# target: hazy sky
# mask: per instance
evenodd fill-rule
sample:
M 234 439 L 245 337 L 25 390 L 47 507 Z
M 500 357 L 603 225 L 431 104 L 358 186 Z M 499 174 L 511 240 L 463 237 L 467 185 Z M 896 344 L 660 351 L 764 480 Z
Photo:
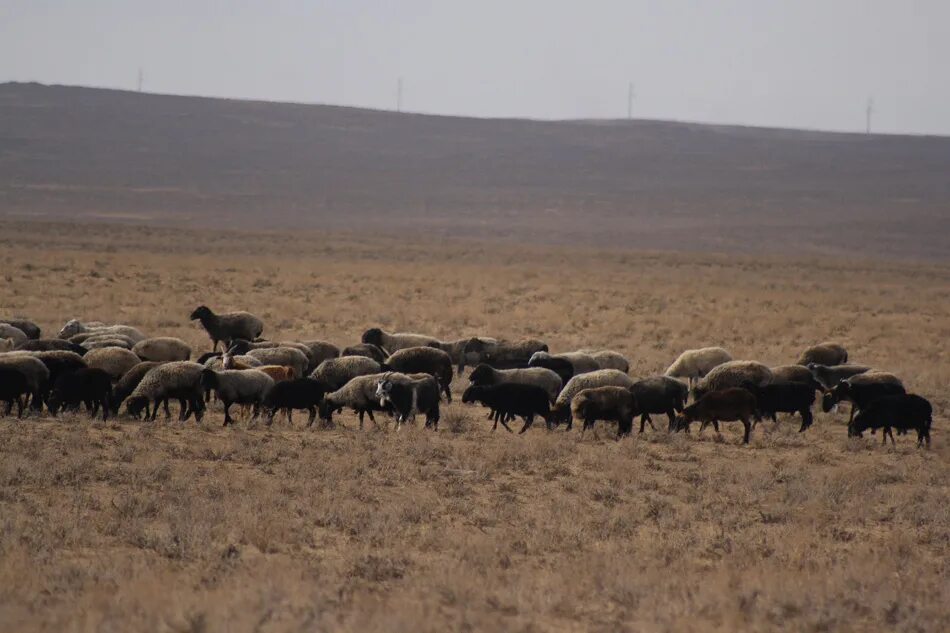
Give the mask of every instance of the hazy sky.
M 663 0 L 643 1 L 485 0 L 464 2 L 448 0 L 246 0 L 0 0 L 0 81 L 12 80 L 134 88 L 139 66 L 144 67 L 146 91 L 395 108 L 397 77 L 404 76 L 404 107 L 408 110 L 450 114 L 552 118 L 625 117 L 628 81 L 636 83 L 634 113 L 637 117 L 844 130 L 863 129 L 867 97 L 874 96 L 873 125 L 876 131 L 950 134 L 950 0 Z

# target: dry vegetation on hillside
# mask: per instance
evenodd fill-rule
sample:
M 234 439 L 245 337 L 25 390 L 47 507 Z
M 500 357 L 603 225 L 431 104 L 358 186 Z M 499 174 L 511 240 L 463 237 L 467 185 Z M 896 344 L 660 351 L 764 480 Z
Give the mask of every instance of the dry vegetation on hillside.
M 80 420 L 0 420 L 0 630 L 301 630 L 670 630 L 940 631 L 950 629 L 950 444 L 947 437 L 950 372 L 950 268 L 944 266 L 501 248 L 475 243 L 409 243 L 326 234 L 249 234 L 75 225 L 8 224 L 0 238 L 0 313 L 29 315 L 51 333 L 70 317 L 126 322 L 151 333 L 181 336 L 203 351 L 211 344 L 187 315 L 197 304 L 253 310 L 266 320 L 266 336 L 353 342 L 367 325 L 416 330 L 447 338 L 473 334 L 544 337 L 555 350 L 607 346 L 628 354 L 636 376 L 659 372 L 684 348 L 713 343 L 773 365 L 793 361 L 800 348 L 830 338 L 848 345 L 853 359 L 896 372 L 937 410 L 932 450 L 918 450 L 911 435 L 883 449 L 878 435 L 849 441 L 841 416 L 819 415 L 814 428 L 799 436 L 797 423 L 760 424 L 746 448 L 736 428 L 690 436 L 652 432 L 616 443 L 603 426 L 594 437 L 535 429 L 522 437 L 490 432 L 484 411 L 454 403 L 444 409 L 441 431 L 356 429 L 354 416 L 343 415 L 344 429 L 307 431 L 281 420 L 273 427 L 222 429 L 217 411 L 203 426 Z

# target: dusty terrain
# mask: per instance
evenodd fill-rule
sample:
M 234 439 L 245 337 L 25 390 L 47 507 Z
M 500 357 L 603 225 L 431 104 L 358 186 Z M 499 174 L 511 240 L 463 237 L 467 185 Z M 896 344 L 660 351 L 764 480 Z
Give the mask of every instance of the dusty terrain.
M 654 432 L 617 442 L 604 426 L 594 435 L 535 429 L 521 437 L 490 431 L 482 409 L 448 405 L 438 434 L 415 428 L 358 430 L 352 414 L 336 430 L 303 430 L 302 423 L 222 429 L 219 411 L 202 424 L 93 422 L 81 417 L 0 422 L 0 631 L 450 630 L 683 631 L 695 630 L 940 631 L 950 629 L 950 444 L 947 433 L 950 402 L 950 268 L 937 264 L 884 264 L 859 260 L 803 260 L 497 246 L 476 242 L 401 241 L 326 233 L 266 234 L 97 225 L 7 223 L 0 237 L 0 313 L 29 315 L 51 333 L 70 317 L 129 322 L 149 332 L 181 336 L 203 351 L 210 342 L 186 317 L 197 304 L 252 310 L 264 318 L 270 338 L 321 337 L 345 345 L 371 325 L 420 331 L 447 338 L 471 334 L 542 337 L 556 350 L 605 346 L 627 353 L 637 376 L 660 372 L 683 348 L 721 343 L 737 356 L 775 364 L 790 362 L 805 345 L 830 338 L 847 344 L 854 360 L 899 373 L 910 389 L 931 398 L 937 412 L 931 450 L 918 450 L 909 436 L 883 449 L 877 436 L 848 440 L 842 415 L 819 415 L 814 427 L 801 436 L 794 421 L 760 425 L 745 448 L 735 427 L 688 436 Z
M 657 250 L 780 253 L 800 256 L 854 255 L 909 259 L 950 259 L 950 138 L 859 135 L 643 121 L 561 121 L 492 120 L 401 114 L 338 107 L 194 98 L 32 84 L 0 84 L 0 217 L 41 217 L 210 227 L 343 229 L 421 235 L 427 240 L 448 236 Z

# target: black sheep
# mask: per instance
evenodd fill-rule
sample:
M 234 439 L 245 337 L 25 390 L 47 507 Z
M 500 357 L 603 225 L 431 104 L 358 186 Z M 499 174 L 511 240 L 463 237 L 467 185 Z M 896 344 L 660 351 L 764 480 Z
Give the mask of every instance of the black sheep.
M 41 328 L 35 323 L 25 319 L 10 319 L 0 318 L 0 323 L 6 323 L 20 330 L 31 340 L 39 339 L 41 334 Z
M 526 422 L 519 433 L 524 433 L 532 424 L 536 415 L 544 418 L 549 429 L 551 428 L 550 418 L 550 400 L 547 392 L 539 386 L 513 383 L 500 383 L 502 384 L 480 386 L 473 385 L 467 388 L 463 395 L 463 403 L 470 403 L 479 402 L 495 411 L 493 431 L 497 428 L 499 421 L 508 432 L 512 432 L 506 421 L 515 416 L 521 416 Z
M 930 445 L 930 430 L 932 423 L 932 405 L 924 398 L 914 394 L 897 394 L 881 396 L 860 410 L 848 428 L 849 436 L 861 437 L 863 430 L 883 428 L 883 441 L 886 445 L 886 440 L 889 434 L 893 444 L 896 444 L 893 434 L 892 428 L 896 428 L 900 431 L 917 430 L 919 447 L 925 440 Z
M 340 354 L 341 357 L 350 356 L 361 356 L 370 358 L 381 364 L 385 362 L 387 355 L 379 346 L 369 343 L 361 343 L 344 348 Z
M 403 421 L 418 412 L 426 415 L 425 427 L 438 430 L 438 423 L 440 419 L 440 389 L 438 383 L 433 379 L 428 377 L 422 380 L 416 380 L 411 384 L 386 379 L 378 384 L 377 393 L 380 397 L 380 402 L 391 404 L 393 409 L 397 416 L 397 430 Z
M 60 408 L 75 408 L 84 403 L 94 418 L 101 406 L 103 413 L 103 421 L 107 420 L 110 409 L 112 385 L 111 376 L 103 370 L 96 368 L 85 368 L 60 375 L 55 384 L 48 399 L 48 406 L 51 413 L 55 416 Z
M 405 374 L 425 373 L 435 377 L 448 402 L 451 403 L 452 398 L 450 388 L 454 373 L 452 359 L 446 352 L 434 347 L 421 346 L 407 348 L 396 351 L 388 358 L 382 367 L 383 371 L 395 371 Z
M 14 401 L 17 403 L 18 411 L 18 418 L 21 418 L 28 398 L 31 392 L 31 390 L 27 379 L 21 371 L 11 367 L 0 367 L 0 400 L 7 403 L 5 415 L 10 415 Z M 21 399 L 21 395 L 26 397 Z
M 813 385 L 800 382 L 773 382 L 764 386 L 758 386 L 752 383 L 747 382 L 742 385 L 755 396 L 758 408 L 758 415 L 768 417 L 777 424 L 776 413 L 799 413 L 802 419 L 802 423 L 799 432 L 803 432 L 813 424 L 813 415 L 811 410 L 815 400 L 815 389 Z
M 891 382 L 853 383 L 846 380 L 841 382 L 823 396 L 822 403 L 823 412 L 830 412 L 835 405 L 844 400 L 849 400 L 852 404 L 851 413 L 849 419 L 849 425 L 853 422 L 856 412 L 868 406 L 876 399 L 885 396 L 906 394 L 904 386 Z
M 668 417 L 668 430 L 672 432 L 674 426 L 675 414 L 682 411 L 688 397 L 688 386 L 676 379 L 666 376 L 653 376 L 637 382 L 629 388 L 636 398 L 640 415 L 640 433 L 644 432 L 645 424 L 648 423 L 655 429 L 649 414 L 661 414 L 665 413 Z
M 707 423 L 712 423 L 715 430 L 719 432 L 718 421 L 742 421 L 744 428 L 743 443 L 749 443 L 752 426 L 752 421 L 757 415 L 757 403 L 754 395 L 745 389 L 739 388 L 730 388 L 720 391 L 713 391 L 705 394 L 696 402 L 689 406 L 685 407 L 681 415 L 677 420 L 676 429 L 689 431 L 690 424 L 694 421 L 702 421 L 701 432 Z
M 263 401 L 263 407 L 268 413 L 267 425 L 272 424 L 275 415 L 278 410 L 285 411 L 289 424 L 293 425 L 292 416 L 292 409 L 307 410 L 309 414 L 308 426 L 313 424 L 319 407 L 326 393 L 332 391 L 326 383 L 309 378 L 301 378 L 276 383 Z
M 82 356 L 89 350 L 81 345 L 62 339 L 30 339 L 17 346 L 18 351 L 44 352 L 49 351 L 70 351 Z
M 568 360 L 563 358 L 553 357 L 543 357 L 532 359 L 528 366 L 545 368 L 556 372 L 561 379 L 563 385 L 566 385 L 574 375 L 574 365 Z

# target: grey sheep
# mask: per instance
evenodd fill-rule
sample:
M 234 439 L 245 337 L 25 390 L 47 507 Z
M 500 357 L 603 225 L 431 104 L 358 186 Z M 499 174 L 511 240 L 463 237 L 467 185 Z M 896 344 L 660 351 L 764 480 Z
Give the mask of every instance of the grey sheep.
M 351 380 L 358 376 L 381 373 L 382 369 L 380 364 L 369 358 L 358 356 L 350 356 L 325 360 L 310 374 L 310 378 L 324 382 L 332 390 L 338 390 Z
M 815 378 L 810 369 L 806 366 L 792 364 L 794 365 L 784 365 L 771 368 L 773 382 L 791 382 L 803 384 L 807 384 L 817 390 L 821 390 L 822 386 Z
M 806 366 L 811 363 L 826 365 L 831 366 L 845 364 L 848 360 L 848 352 L 842 345 L 832 342 L 824 342 L 808 348 L 799 356 L 797 364 Z
M 92 323 L 82 323 L 75 318 L 66 323 L 59 333 L 59 338 L 68 339 L 77 334 L 83 333 L 98 334 L 114 334 L 127 337 L 134 343 L 147 338 L 140 330 L 131 326 L 121 324 L 107 325 L 100 325 Z
M 341 355 L 340 350 L 336 345 L 322 340 L 306 340 L 301 343 L 310 349 L 312 360 L 312 364 L 314 368 L 324 361 L 332 358 L 336 358 Z
M 127 411 L 136 418 L 144 409 L 147 419 L 155 420 L 159 405 L 166 404 L 169 399 L 178 399 L 181 405 L 179 420 L 184 421 L 193 413 L 197 421 L 200 421 L 204 412 L 204 388 L 201 382 L 202 373 L 205 369 L 203 365 L 188 361 L 177 361 L 162 364 L 151 368 L 144 376 L 126 400 Z
M 375 345 L 364 343 L 350 346 L 343 349 L 340 356 L 361 356 L 373 359 L 379 363 L 383 363 L 388 356 L 382 349 Z
M 80 345 L 61 339 L 31 339 L 16 347 L 18 350 L 29 351 L 70 351 L 83 356 L 87 350 Z
M 206 330 L 213 344 L 212 351 L 216 350 L 219 342 L 229 345 L 234 339 L 243 339 L 252 341 L 259 337 L 264 329 L 263 322 L 256 315 L 243 311 L 215 314 L 208 306 L 201 305 L 190 314 L 190 320 L 199 320 L 202 326 Z
M 281 365 L 290 367 L 294 369 L 296 376 L 301 377 L 306 376 L 310 362 L 307 356 L 299 349 L 292 347 L 278 347 L 274 348 L 253 349 L 247 352 L 247 355 L 258 360 L 265 365 Z
M 528 367 L 529 359 L 537 352 L 549 352 L 549 347 L 545 342 L 534 339 L 525 339 L 513 341 L 502 340 L 492 343 L 490 339 L 472 338 L 465 348 L 466 362 L 472 364 L 485 363 L 497 369 L 524 368 Z
M 585 349 L 578 352 L 590 355 L 597 363 L 600 369 L 616 369 L 628 373 L 630 369 L 630 361 L 622 354 L 613 350 L 589 350 Z
M 126 337 L 112 335 L 97 337 L 88 339 L 80 345 L 87 350 L 108 348 L 113 347 L 131 350 L 135 343 Z
M 49 386 L 53 387 L 61 374 L 70 372 L 87 367 L 83 357 L 73 352 L 64 350 L 42 351 L 31 351 L 17 350 L 14 354 L 23 354 L 31 356 L 38 359 L 46 366 L 49 371 Z
M 581 352 L 571 352 L 556 354 L 552 354 L 543 351 L 539 351 L 532 355 L 528 362 L 529 366 L 536 366 L 544 360 L 551 359 L 562 359 L 568 361 L 574 369 L 573 374 L 575 376 L 586 373 L 603 369 L 595 359 L 589 354 Z
M 867 366 L 852 364 L 846 364 L 833 366 L 829 366 L 821 364 L 812 363 L 806 366 L 818 382 L 826 391 L 832 389 L 840 382 L 853 376 L 868 372 L 871 368 Z
M 665 375 L 676 378 L 686 379 L 691 389 L 694 382 L 704 377 L 717 366 L 732 360 L 732 356 L 724 349 L 720 347 L 708 347 L 696 349 L 686 350 L 666 369 Z
M 370 328 L 364 332 L 361 338 L 361 342 L 375 345 L 381 348 L 388 353 L 391 354 L 402 349 L 413 347 L 430 346 L 438 346 L 441 342 L 433 337 L 421 334 L 407 333 L 388 333 L 379 328 Z
M 144 361 L 180 361 L 189 360 L 191 355 L 191 347 L 181 339 L 174 337 L 154 337 L 138 342 L 133 346 L 131 351 Z
M 383 369 L 389 369 L 406 374 L 425 373 L 430 374 L 438 380 L 442 391 L 445 395 L 447 402 L 451 403 L 452 399 L 450 389 L 453 376 L 453 366 L 452 361 L 448 354 L 440 349 L 433 347 L 412 347 L 402 349 L 392 354 L 383 365 Z
M 22 331 L 31 340 L 39 339 L 41 336 L 41 328 L 34 322 L 26 319 L 18 318 L 14 318 L 10 319 L 6 318 L 0 318 L 0 323 L 5 323 L 14 327 Z
M 532 385 L 540 387 L 548 393 L 550 402 L 554 403 L 563 386 L 561 378 L 554 371 L 544 368 L 531 368 L 499 370 L 483 363 L 475 367 L 469 376 L 470 384 L 483 386 L 504 383 L 512 383 Z
M 564 386 L 557 398 L 551 412 L 551 422 L 566 422 L 568 431 L 572 428 L 573 419 L 571 413 L 571 403 L 575 395 L 585 389 L 609 386 L 629 388 L 634 384 L 633 379 L 624 372 L 612 369 L 603 369 L 575 376 Z
M 84 359 L 88 367 L 101 369 L 105 371 L 116 381 L 130 369 L 142 361 L 138 356 L 129 350 L 117 347 L 107 347 L 105 348 L 91 350 L 85 354 Z
M 313 371 L 320 362 L 325 359 L 315 362 L 315 358 L 309 346 L 303 343 L 294 341 L 282 341 L 278 343 L 278 348 L 292 348 L 302 352 L 307 359 L 307 367 L 305 368 L 303 373 L 297 375 L 301 377 L 304 376 Z
M 0 339 L 9 339 L 13 341 L 14 347 L 24 343 L 30 339 L 23 331 L 16 327 L 7 323 L 0 323 Z
M 497 345 L 499 340 L 488 337 L 466 337 L 455 341 L 439 342 L 437 347 L 448 354 L 457 368 L 458 376 L 463 373 L 465 366 L 470 365 L 475 366 L 479 361 L 479 354 L 473 351 L 465 351 L 470 350 L 474 342 L 484 345 Z
M 130 396 L 150 370 L 163 364 L 162 362 L 152 361 L 143 361 L 126 372 L 115 384 L 112 391 L 112 400 L 111 405 L 116 412 L 126 399 Z
M 229 412 L 232 403 L 253 405 L 253 420 L 258 417 L 262 403 L 275 384 L 272 378 L 263 372 L 255 369 L 214 371 L 209 369 L 204 369 L 201 378 L 201 385 L 208 390 L 213 389 L 224 406 L 225 417 L 224 426 L 234 424 Z
M 384 407 L 376 396 L 378 383 L 387 375 L 392 375 L 392 372 L 376 372 L 356 376 L 335 390 L 325 395 L 320 408 L 320 417 L 331 424 L 333 411 L 345 408 L 350 408 L 358 414 L 360 428 L 363 429 L 364 417 L 367 413 L 375 425 L 374 411 L 383 411 Z M 322 366 L 333 361 L 325 361 Z M 352 358 L 364 358 L 362 357 L 348 357 Z
M 246 355 L 228 355 L 233 363 L 250 367 L 256 367 L 264 365 L 259 359 Z M 225 355 L 208 358 L 204 363 L 204 367 L 218 371 L 225 369 Z
M 27 381 L 31 396 L 32 408 L 40 410 L 50 387 L 50 373 L 46 365 L 40 360 L 28 353 L 13 352 L 0 355 L 0 366 L 13 368 L 23 374 Z
M 772 380 L 772 371 L 762 363 L 751 361 L 734 360 L 718 365 L 696 384 L 693 390 L 694 398 L 698 400 L 707 393 L 733 388 L 742 387 L 744 383 L 748 382 L 760 387 L 769 384 Z

